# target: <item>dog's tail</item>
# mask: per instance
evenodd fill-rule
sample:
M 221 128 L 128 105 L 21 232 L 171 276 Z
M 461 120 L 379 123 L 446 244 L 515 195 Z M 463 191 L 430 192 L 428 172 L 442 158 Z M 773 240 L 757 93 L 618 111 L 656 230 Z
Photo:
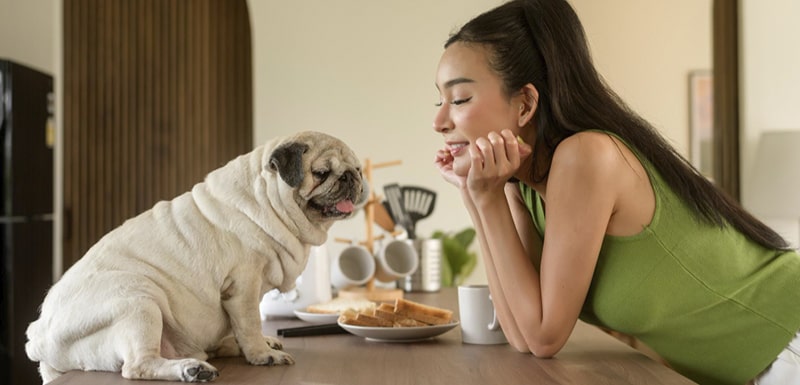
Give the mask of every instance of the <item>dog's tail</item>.
M 43 345 L 45 341 L 44 335 L 45 331 L 42 329 L 41 320 L 37 320 L 28 325 L 26 333 L 28 341 L 25 345 L 25 350 L 28 357 L 31 361 L 40 362 L 43 357 Z
M 39 362 L 39 372 L 43 384 L 47 384 L 63 374 L 45 362 L 45 350 L 46 338 L 43 322 L 40 318 L 32 323 L 28 326 L 26 333 L 28 341 L 25 345 L 25 350 L 29 359 L 34 362 Z

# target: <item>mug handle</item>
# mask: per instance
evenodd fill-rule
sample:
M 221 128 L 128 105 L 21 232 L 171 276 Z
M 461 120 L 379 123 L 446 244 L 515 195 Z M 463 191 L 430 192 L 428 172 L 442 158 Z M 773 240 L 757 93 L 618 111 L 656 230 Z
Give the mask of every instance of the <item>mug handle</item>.
M 500 325 L 498 319 L 497 321 L 497 317 L 496 312 L 492 304 L 493 316 L 492 321 L 491 323 L 487 325 L 487 329 L 491 331 L 494 331 L 500 329 Z M 489 300 L 492 301 L 491 294 L 489 296 Z

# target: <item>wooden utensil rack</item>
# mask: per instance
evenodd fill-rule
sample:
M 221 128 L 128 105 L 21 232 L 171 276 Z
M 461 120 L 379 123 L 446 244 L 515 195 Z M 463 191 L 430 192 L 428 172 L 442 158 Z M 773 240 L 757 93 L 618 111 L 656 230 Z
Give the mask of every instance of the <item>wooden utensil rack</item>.
M 379 163 L 372 163 L 370 158 L 365 159 L 363 168 L 364 176 L 370 187 L 369 197 L 364 207 L 365 219 L 365 239 L 358 243 L 365 247 L 373 255 L 375 255 L 374 245 L 375 241 L 382 239 L 384 235 L 375 236 L 374 232 L 375 216 L 375 204 L 381 205 L 381 199 L 376 195 L 372 179 L 373 170 L 393 166 L 400 165 L 403 161 L 397 160 Z M 403 290 L 375 287 L 375 273 L 373 276 L 364 287 L 357 287 L 340 289 L 338 296 L 345 298 L 365 298 L 377 302 L 389 302 L 399 298 L 403 298 Z M 355 240 L 343 238 L 335 238 L 335 241 L 343 243 L 352 244 Z M 397 235 L 401 232 L 394 231 L 391 235 Z

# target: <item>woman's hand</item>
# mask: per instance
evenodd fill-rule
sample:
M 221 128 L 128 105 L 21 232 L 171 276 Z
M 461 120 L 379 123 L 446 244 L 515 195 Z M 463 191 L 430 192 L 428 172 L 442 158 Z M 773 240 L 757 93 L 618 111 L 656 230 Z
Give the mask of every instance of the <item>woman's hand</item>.
M 465 177 L 456 175 L 453 168 L 453 163 L 454 159 L 449 150 L 445 148 L 437 151 L 435 158 L 435 165 L 444 179 L 460 189 L 465 186 Z
M 466 179 L 466 185 L 471 197 L 475 200 L 487 197 L 504 196 L 504 187 L 507 181 L 520 169 L 521 160 L 533 153 L 530 146 L 519 141 L 510 130 L 506 129 L 499 133 L 491 132 L 484 138 L 479 138 L 469 148 L 471 163 L 470 169 Z

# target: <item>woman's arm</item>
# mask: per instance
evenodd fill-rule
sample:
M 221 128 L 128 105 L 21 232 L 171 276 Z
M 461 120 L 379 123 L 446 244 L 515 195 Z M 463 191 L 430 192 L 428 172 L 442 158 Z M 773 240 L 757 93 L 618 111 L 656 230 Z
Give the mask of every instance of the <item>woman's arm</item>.
M 528 213 L 517 194 L 510 194 L 496 183 L 506 177 L 497 171 L 504 168 L 505 145 L 498 145 L 497 137 L 478 141 L 467 183 L 467 196 L 465 202 L 472 206 L 471 215 L 476 225 L 494 303 L 502 326 L 511 344 L 520 351 L 530 351 L 540 357 L 550 357 L 561 349 L 572 331 L 588 291 L 602 240 L 614 207 L 618 192 L 613 182 L 620 165 L 619 153 L 613 143 L 602 136 L 578 134 L 563 141 L 559 146 L 553 159 L 546 189 L 547 229 L 542 250 L 540 271 L 536 270 L 530 260 L 532 224 Z M 521 236 L 527 238 L 524 246 Z
M 484 226 L 482 222 L 480 214 L 475 207 L 467 190 L 462 188 L 461 192 L 463 200 L 472 220 L 480 246 L 490 290 L 492 294 L 492 302 L 506 338 L 513 347 L 522 352 L 528 352 L 529 350 L 526 344 L 517 324 L 513 320 L 513 316 L 507 311 L 510 307 L 505 297 L 494 295 L 494 293 L 501 293 L 502 289 L 498 281 L 496 270 L 489 260 L 486 256 L 490 255 L 486 240 Z

